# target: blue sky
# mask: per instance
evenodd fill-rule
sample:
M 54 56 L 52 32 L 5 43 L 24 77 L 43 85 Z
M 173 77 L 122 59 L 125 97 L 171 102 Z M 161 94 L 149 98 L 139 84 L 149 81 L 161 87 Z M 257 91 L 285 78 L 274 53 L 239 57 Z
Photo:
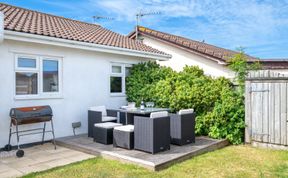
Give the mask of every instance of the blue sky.
M 100 20 L 96 21 L 103 26 L 114 31 L 125 35 L 132 31 L 135 25 L 135 14 L 139 11 L 147 12 L 160 11 L 162 15 L 147 16 L 141 19 L 140 25 L 148 27 L 153 29 L 178 35 L 201 41 L 203 40 L 210 44 L 234 50 L 239 47 L 244 47 L 247 53 L 256 57 L 265 58 L 288 58 L 288 0 L 140 0 L 65 0 L 0 0 L 3 2 L 39 11 L 92 23 L 93 21 L 92 16 L 96 15 L 116 18 L 113 20 Z

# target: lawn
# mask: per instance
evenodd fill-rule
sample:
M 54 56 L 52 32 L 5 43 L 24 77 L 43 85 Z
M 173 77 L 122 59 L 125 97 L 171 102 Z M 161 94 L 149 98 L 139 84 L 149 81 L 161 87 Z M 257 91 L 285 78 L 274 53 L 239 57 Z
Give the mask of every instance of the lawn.
M 178 177 L 182 178 L 191 177 L 256 177 L 288 177 L 288 151 L 280 151 L 256 148 L 240 145 L 242 146 L 230 146 L 223 149 L 201 155 L 181 163 L 176 164 L 165 170 L 158 172 L 153 172 L 140 167 L 128 164 L 122 164 L 116 161 L 108 160 L 101 158 L 90 159 L 82 162 L 76 163 L 42 172 L 29 174 L 23 177 L 31 178 L 29 177 L 45 177 L 49 178 L 54 177 L 68 178 L 75 177 L 79 177 L 83 178 L 88 177 L 119 177 L 123 178 L 142 177 L 152 178 L 165 177 Z

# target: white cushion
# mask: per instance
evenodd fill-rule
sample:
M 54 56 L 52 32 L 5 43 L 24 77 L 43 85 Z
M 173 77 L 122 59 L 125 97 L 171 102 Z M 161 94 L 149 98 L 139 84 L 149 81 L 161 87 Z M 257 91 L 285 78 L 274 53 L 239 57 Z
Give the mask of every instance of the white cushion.
M 103 113 L 102 114 L 102 116 L 107 116 L 107 114 L 106 107 L 104 106 L 94 106 L 89 108 L 90 111 L 95 111 Z
M 127 125 L 123 126 L 118 126 L 113 129 L 116 130 L 127 132 L 134 132 L 134 125 Z
M 167 117 L 168 116 L 168 112 L 166 111 L 163 111 L 159 112 L 153 112 L 150 114 L 150 118 L 156 118 L 163 117 Z
M 128 107 L 131 108 L 135 108 L 136 107 L 136 103 L 134 102 L 128 102 Z
M 184 109 L 179 111 L 179 115 L 190 114 L 194 112 L 194 109 Z
M 121 126 L 123 124 L 110 122 L 106 122 L 104 123 L 98 123 L 94 124 L 95 127 L 108 128 L 113 128 L 117 126 Z
M 117 117 L 107 116 L 102 116 L 102 122 L 112 121 L 117 120 Z

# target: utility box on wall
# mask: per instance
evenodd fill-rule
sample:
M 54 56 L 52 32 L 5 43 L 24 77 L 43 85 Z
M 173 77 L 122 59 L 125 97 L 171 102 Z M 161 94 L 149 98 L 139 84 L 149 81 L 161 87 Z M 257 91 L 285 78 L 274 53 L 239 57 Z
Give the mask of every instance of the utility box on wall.
M 267 70 L 263 70 L 259 71 L 251 71 L 246 79 L 245 106 L 245 122 L 246 126 L 245 133 L 245 142 L 257 146 L 288 149 L 288 113 L 288 75 L 286 75 L 271 71 Z

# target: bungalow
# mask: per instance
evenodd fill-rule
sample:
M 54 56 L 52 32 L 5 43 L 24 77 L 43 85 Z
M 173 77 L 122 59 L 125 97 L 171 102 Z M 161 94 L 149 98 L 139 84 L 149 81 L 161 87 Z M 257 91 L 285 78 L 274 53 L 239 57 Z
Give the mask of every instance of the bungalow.
M 196 65 L 204 70 L 205 74 L 210 75 L 216 77 L 223 76 L 229 78 L 234 77 L 234 73 L 227 67 L 227 60 L 238 52 L 211 45 L 204 42 L 197 41 L 183 37 L 151 29 L 146 27 L 138 26 L 137 29 L 138 29 L 137 38 L 145 44 L 159 50 L 172 55 L 172 59 L 165 61 L 159 61 L 160 66 L 161 65 L 170 67 L 177 71 L 181 71 L 185 65 Z M 260 61 L 265 69 L 275 70 L 281 72 L 288 71 L 288 60 L 260 60 L 257 58 L 247 55 L 249 62 Z M 134 31 L 127 35 L 129 38 L 136 39 L 136 32 Z
M 129 38 L 106 29 L 99 25 L 91 24 L 22 8 L 0 3 L 0 42 L 0 79 L 1 83 L 0 92 L 0 117 L 1 121 L 0 128 L 0 148 L 7 144 L 8 138 L 10 120 L 9 115 L 10 108 L 17 107 L 41 105 L 49 105 L 52 107 L 54 116 L 54 124 L 56 137 L 68 136 L 74 134 L 70 123 L 78 121 L 82 121 L 82 126 L 79 130 L 79 133 L 87 133 L 87 110 L 90 106 L 101 105 L 105 105 L 110 108 L 117 107 L 126 104 L 125 89 L 125 77 L 129 74 L 129 70 L 132 65 L 144 61 L 155 60 L 164 61 L 169 59 L 170 55 L 148 46 Z M 40 135 L 21 139 L 21 143 L 32 142 L 36 139 L 42 140 Z M 16 144 L 14 138 L 12 144 Z M 24 128 L 30 128 L 33 126 L 28 126 Z

